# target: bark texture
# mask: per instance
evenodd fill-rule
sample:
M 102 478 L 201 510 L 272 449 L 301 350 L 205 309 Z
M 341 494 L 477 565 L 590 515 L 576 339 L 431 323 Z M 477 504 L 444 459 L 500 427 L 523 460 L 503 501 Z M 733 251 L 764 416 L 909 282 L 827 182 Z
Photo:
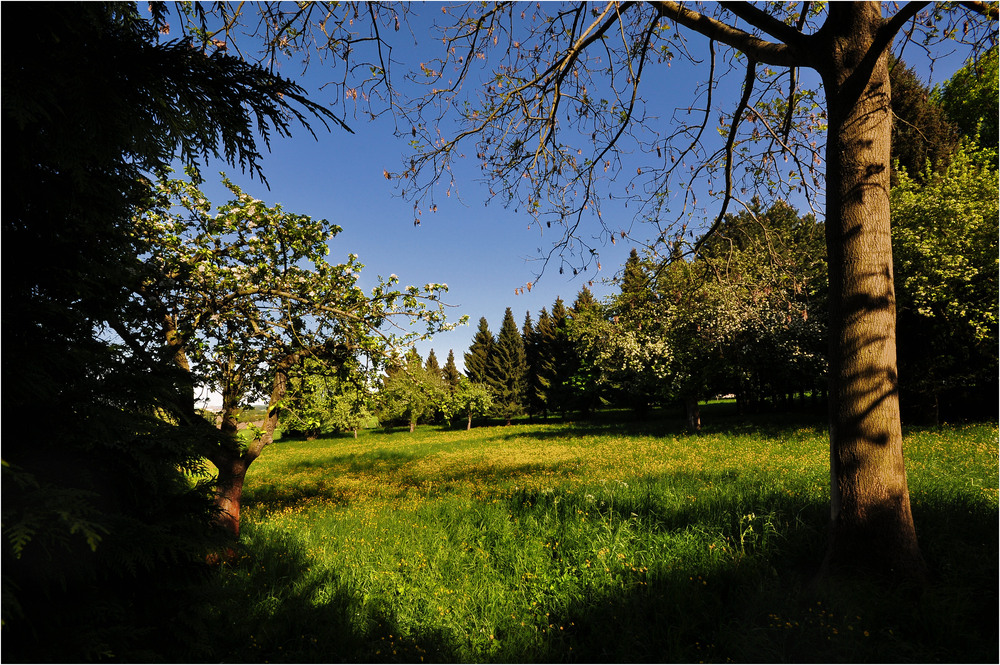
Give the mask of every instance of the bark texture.
M 831 3 L 829 19 L 818 34 L 819 70 L 823 78 L 829 109 L 826 236 L 829 266 L 830 310 L 831 535 L 823 570 L 860 569 L 896 577 L 923 578 L 924 568 L 913 524 L 903 456 L 896 369 L 895 317 L 889 200 L 891 116 L 887 57 L 888 43 L 883 44 L 881 7 L 876 3 Z

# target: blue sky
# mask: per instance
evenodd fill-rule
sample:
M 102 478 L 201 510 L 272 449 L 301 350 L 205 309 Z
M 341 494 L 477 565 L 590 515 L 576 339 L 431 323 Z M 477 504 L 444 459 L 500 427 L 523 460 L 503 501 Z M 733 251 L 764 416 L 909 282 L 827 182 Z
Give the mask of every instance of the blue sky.
M 330 260 L 339 261 L 356 252 L 365 265 L 361 285 L 371 287 L 377 275 L 398 274 L 402 284 L 448 283 L 451 318 L 468 315 L 470 324 L 416 345 L 423 358 L 432 347 L 442 364 L 452 348 L 460 369 L 480 317 L 485 316 L 496 334 L 506 307 L 511 307 L 519 328 L 528 310 L 534 319 L 542 307 L 549 308 L 558 295 L 570 304 L 582 287 L 592 281 L 592 290 L 599 298 L 615 291 L 607 282 L 622 266 L 631 247 L 626 243 L 600 245 L 602 271 L 559 275 L 558 264 L 549 266 L 540 282 L 534 278 L 541 267 L 538 256 L 549 249 L 556 235 L 542 236 L 526 214 L 503 208 L 498 202 L 486 206 L 489 195 L 487 185 L 477 182 L 478 168 L 470 161 L 468 178 L 460 173 L 458 196 L 436 198 L 437 212 L 423 214 L 421 226 L 414 227 L 412 203 L 401 198 L 393 182 L 386 180 L 384 170 L 399 172 L 403 156 L 408 154 L 407 139 L 394 137 L 390 119 L 369 121 L 361 117 L 345 117 L 355 134 L 336 128 L 325 134 L 316 122 L 318 140 L 301 128 L 293 128 L 292 139 L 272 138 L 271 152 L 263 157 L 263 167 L 270 189 L 214 159 L 202 167 L 209 199 L 220 204 L 226 193 L 212 176 L 221 169 L 246 191 L 270 204 L 281 203 L 286 210 L 327 219 L 345 229 L 332 244 Z M 705 74 L 706 68 L 675 62 L 669 70 L 653 71 L 645 91 L 650 111 L 667 121 L 675 107 L 690 104 L 688 92 Z M 405 29 L 391 36 L 398 45 L 393 56 L 411 66 L 430 60 L 440 44 L 427 37 L 428 21 L 440 15 L 440 4 L 415 4 L 409 21 L 418 44 Z M 932 76 L 920 49 L 912 48 L 903 56 L 929 84 L 943 82 L 962 64 L 962 53 L 936 63 Z M 316 101 L 330 102 L 320 87 L 333 77 L 323 66 L 315 63 L 303 77 L 298 65 L 288 64 L 281 71 L 304 86 Z M 614 206 L 614 201 L 603 204 L 604 220 L 610 225 L 630 226 L 636 211 Z M 738 75 L 716 94 L 715 104 L 730 113 L 735 105 Z M 704 195 L 705 217 L 715 214 L 714 201 Z M 705 39 L 691 39 L 691 50 L 708 50 Z M 531 292 L 514 293 L 528 282 L 536 282 Z M 597 232 L 596 223 L 582 232 L 586 236 Z

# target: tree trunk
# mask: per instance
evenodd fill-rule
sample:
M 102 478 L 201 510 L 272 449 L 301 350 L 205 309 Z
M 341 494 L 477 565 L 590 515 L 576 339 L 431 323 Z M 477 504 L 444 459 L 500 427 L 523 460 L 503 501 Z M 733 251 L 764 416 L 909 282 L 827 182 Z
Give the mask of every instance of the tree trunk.
M 829 108 L 826 236 L 829 267 L 830 311 L 831 532 L 823 571 L 851 568 L 902 577 L 923 578 L 924 569 L 913 524 L 903 458 L 896 371 L 895 318 L 889 208 L 890 95 L 887 62 L 887 48 L 873 49 L 877 31 L 884 23 L 878 3 L 831 3 L 829 19 L 821 32 L 822 74 Z
M 238 539 L 240 531 L 240 512 L 242 492 L 246 472 L 250 463 L 241 457 L 235 455 L 227 459 L 220 459 L 215 462 L 219 472 L 216 487 L 216 505 L 219 509 L 219 514 L 216 519 L 217 524 Z
M 471 430 L 472 424 L 472 411 L 470 410 L 468 414 L 467 427 L 467 431 Z
M 263 433 L 248 445 L 247 449 L 240 454 L 238 447 L 220 449 L 213 455 L 211 460 L 216 466 L 219 473 L 216 486 L 216 505 L 219 509 L 218 524 L 238 539 L 240 531 L 240 513 L 242 493 L 246 472 L 267 445 L 273 442 L 274 432 L 279 419 L 279 405 L 288 390 L 288 370 L 302 358 L 305 352 L 289 355 L 278 364 L 273 381 L 268 411 L 262 425 Z M 237 400 L 223 392 L 224 411 L 221 426 L 223 431 L 235 436 L 237 429 L 235 414 Z
M 686 397 L 685 400 L 685 406 L 687 423 L 689 428 L 692 432 L 700 432 L 701 425 L 700 416 L 700 408 L 697 398 Z
M 409 423 L 409 432 L 412 433 L 415 431 L 416 427 L 416 421 L 412 420 Z

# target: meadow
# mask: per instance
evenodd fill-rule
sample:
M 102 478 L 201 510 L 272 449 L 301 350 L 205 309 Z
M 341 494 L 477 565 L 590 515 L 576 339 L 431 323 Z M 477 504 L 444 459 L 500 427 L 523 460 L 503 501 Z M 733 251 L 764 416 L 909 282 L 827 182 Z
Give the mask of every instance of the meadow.
M 721 405 L 705 408 L 706 430 L 697 436 L 683 432 L 680 418 L 668 413 L 642 422 L 616 422 L 613 413 L 590 423 L 519 424 L 459 431 L 423 426 L 415 432 L 371 430 L 354 437 L 277 441 L 252 467 L 247 480 L 240 557 L 216 571 L 180 622 L 190 639 L 175 647 L 178 660 L 281 662 L 511 662 L 614 661 L 699 662 L 998 662 L 998 432 L 995 424 L 906 430 L 905 449 L 914 516 L 931 575 L 926 588 L 916 589 L 874 581 L 816 581 L 829 510 L 828 445 L 822 418 L 810 414 L 741 420 Z

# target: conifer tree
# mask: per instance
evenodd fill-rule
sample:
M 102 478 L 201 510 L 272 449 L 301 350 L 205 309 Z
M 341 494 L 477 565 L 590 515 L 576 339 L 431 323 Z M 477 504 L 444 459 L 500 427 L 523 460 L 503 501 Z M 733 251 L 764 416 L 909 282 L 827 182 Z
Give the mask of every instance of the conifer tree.
M 494 340 L 485 317 L 481 317 L 478 329 L 469 350 L 465 355 L 465 374 L 473 383 L 486 383 L 489 359 L 493 352 Z
M 642 263 L 635 248 L 633 248 L 625 264 L 621 279 L 621 291 L 614 304 L 614 315 L 620 317 L 629 317 L 649 303 L 652 295 L 652 290 Z
M 549 406 L 549 394 L 555 372 L 555 366 L 552 353 L 554 348 L 556 332 L 555 325 L 546 308 L 542 307 L 538 320 L 532 334 L 531 339 L 527 386 L 527 400 L 533 412 L 542 414 L 543 418 L 547 417 Z
M 534 370 L 536 363 L 535 356 L 537 351 L 535 342 L 536 334 L 531 317 L 530 311 L 526 311 L 526 315 L 522 327 L 521 335 L 525 353 L 525 364 L 524 391 L 521 403 L 531 419 L 536 412 L 537 401 L 533 399 L 533 387 Z
M 446 362 L 441 372 L 442 377 L 450 393 L 454 394 L 455 390 L 458 388 L 461 376 L 455 363 L 453 350 L 450 349 Z
M 564 420 L 568 412 L 572 407 L 572 388 L 571 381 L 574 369 L 574 355 L 571 341 L 569 337 L 569 317 L 564 302 L 558 296 L 553 305 L 551 316 L 554 333 L 549 353 L 553 369 L 551 376 L 551 382 L 548 389 L 548 407 L 559 411 Z
M 511 417 L 522 410 L 522 402 L 525 391 L 526 361 L 523 339 L 517 328 L 511 309 L 507 307 L 487 371 L 488 382 L 494 391 L 496 407 L 505 418 L 506 424 L 510 425 Z
M 920 80 L 914 70 L 902 61 L 894 60 L 890 67 L 891 107 L 894 118 L 891 136 L 891 159 L 907 171 L 910 177 L 920 181 L 923 176 L 926 162 L 930 161 L 932 172 L 939 172 L 947 167 L 950 155 L 957 145 L 958 139 L 957 127 L 947 118 L 945 111 L 928 89 Z M 896 184 L 898 178 L 894 167 L 892 175 L 892 186 Z
M 424 364 L 424 368 L 427 373 L 436 377 L 441 377 L 441 369 L 433 349 L 430 349 L 429 354 Z

